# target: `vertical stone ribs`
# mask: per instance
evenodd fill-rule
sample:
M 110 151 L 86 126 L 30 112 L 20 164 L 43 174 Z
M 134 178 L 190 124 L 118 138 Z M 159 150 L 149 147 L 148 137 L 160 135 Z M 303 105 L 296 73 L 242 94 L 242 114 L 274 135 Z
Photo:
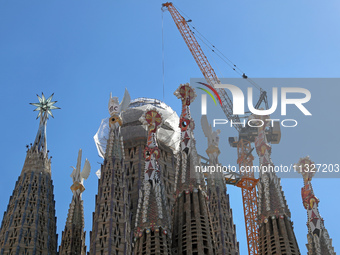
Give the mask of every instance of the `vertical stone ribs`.
M 110 125 L 111 127 L 104 163 L 101 168 L 101 177 L 98 182 L 98 194 L 96 197 L 96 202 L 95 211 L 93 215 L 93 228 L 90 237 L 90 254 L 103 254 L 108 255 L 115 254 L 131 254 L 130 229 L 130 217 L 128 193 L 124 162 L 124 154 L 122 138 L 120 134 L 120 127 L 117 121 L 119 117 L 115 117 L 116 122 Z
M 0 255 L 15 254 L 25 255 L 32 254 L 42 254 L 55 255 L 57 252 L 57 241 L 56 228 L 55 205 L 50 169 L 50 160 L 47 159 L 48 155 L 38 151 L 36 147 L 31 147 L 27 152 L 27 154 L 22 172 L 17 181 L 2 222 L 0 232 Z
M 230 209 L 229 196 L 227 193 L 226 182 L 222 172 L 217 171 L 208 175 L 206 180 L 209 199 L 209 207 L 214 235 L 216 240 L 216 253 L 223 255 L 232 255 L 239 254 L 239 245 L 236 239 L 236 228 L 233 222 L 232 210 Z M 219 165 L 218 157 L 220 153 L 219 147 L 219 138 L 220 130 L 213 131 L 211 126 L 208 122 L 206 114 L 201 117 L 201 123 L 202 129 L 208 141 L 208 147 L 206 151 L 209 158 L 209 165 L 215 167 Z
M 255 139 L 255 145 L 258 156 L 259 154 L 260 168 L 260 180 L 258 183 L 258 204 L 259 226 L 259 250 L 260 254 L 296 255 L 300 253 L 299 249 L 293 229 L 293 224 L 290 218 L 291 214 L 286 201 L 280 182 L 280 178 L 278 178 L 274 171 L 269 170 L 273 165 L 270 155 L 271 155 L 271 146 L 267 141 L 265 129 L 268 124 L 264 119 L 269 119 L 269 116 L 260 116 L 259 119 L 263 118 L 264 125 L 258 129 L 258 135 Z
M 216 239 L 216 254 L 226 255 L 235 255 L 239 254 L 239 244 L 236 238 L 236 227 L 233 223 L 233 219 L 232 210 L 230 207 L 229 196 L 227 193 L 226 186 L 223 176 L 219 177 L 215 176 L 214 178 L 219 178 L 214 180 L 216 183 L 212 184 L 210 179 L 207 180 L 207 184 L 209 200 L 209 207 L 212 223 L 214 235 Z M 220 182 L 219 184 L 216 182 Z
M 85 163 L 82 171 L 80 173 L 82 153 L 82 151 L 80 148 L 78 155 L 77 165 L 74 169 L 71 175 L 73 182 L 71 189 L 73 194 L 66 222 L 65 229 L 62 234 L 61 245 L 59 249 L 59 255 L 71 255 L 75 254 L 84 255 L 86 254 L 85 237 L 86 233 L 84 231 L 84 211 L 83 207 L 82 192 L 86 189 L 83 185 L 83 180 L 88 178 L 91 168 L 89 161 L 86 158 Z
M 196 183 L 190 182 L 188 178 L 187 185 L 176 185 L 175 206 L 174 204 L 172 223 L 173 227 L 172 244 L 172 248 L 173 254 L 215 254 L 214 248 L 215 244 L 212 229 L 210 216 L 207 203 L 208 198 L 202 186 Z M 179 170 L 176 174 L 181 175 L 183 171 Z M 182 161 L 179 157 L 177 161 Z M 190 163 L 188 163 L 188 168 L 190 168 Z M 180 179 L 179 182 L 183 182 Z
M 109 136 L 106 147 L 103 166 L 102 164 L 100 178 L 98 181 L 98 192 L 96 199 L 95 211 L 93 215 L 93 227 L 90 236 L 90 254 L 93 255 L 116 255 L 131 254 L 130 216 L 128 190 L 128 185 L 126 175 L 126 168 L 124 164 L 124 150 L 123 139 L 121 132 L 122 121 L 120 115 L 128 106 L 130 102 L 130 96 L 126 89 L 122 102 L 119 104 L 117 97 L 110 96 L 108 109 L 110 114 L 109 123 Z
M 59 250 L 59 255 L 74 255 L 72 254 L 86 255 L 85 237 L 86 233 L 84 230 L 84 219 L 83 200 L 76 201 L 73 197 L 71 202 L 66 223 L 65 229 L 62 233 L 62 237 L 61 244 Z

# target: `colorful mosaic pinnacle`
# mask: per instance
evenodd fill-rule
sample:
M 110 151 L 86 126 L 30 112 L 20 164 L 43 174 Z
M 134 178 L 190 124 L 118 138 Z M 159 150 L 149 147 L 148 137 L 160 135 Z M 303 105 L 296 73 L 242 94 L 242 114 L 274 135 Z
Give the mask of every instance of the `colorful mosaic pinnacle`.
M 181 84 L 178 89 L 174 92 L 174 95 L 182 101 L 182 112 L 181 114 L 179 126 L 181 130 L 181 150 L 185 152 L 188 156 L 189 155 L 193 140 L 193 130 L 195 127 L 193 119 L 191 118 L 190 111 L 190 105 L 194 100 L 197 96 L 193 88 L 189 86 L 189 82 L 185 84 Z
M 144 230 L 149 234 L 150 230 L 158 232 L 161 227 L 164 235 L 168 233 L 168 220 L 166 204 L 163 197 L 160 169 L 159 163 L 160 151 L 158 147 L 156 132 L 162 123 L 162 115 L 154 108 L 148 108 L 139 120 L 147 127 L 147 143 L 144 149 L 143 155 L 145 160 L 143 189 L 140 193 L 138 204 L 136 219 L 136 225 L 137 229 L 136 236 L 141 237 Z
M 151 183 L 151 188 L 155 187 L 156 182 L 159 183 L 159 176 L 160 178 L 158 160 L 160 156 L 160 152 L 158 148 L 156 137 L 156 132 L 158 127 L 162 122 L 162 118 L 160 114 L 154 109 L 152 110 L 148 110 L 140 119 L 143 125 L 146 125 L 148 129 L 147 145 L 144 150 L 145 166 L 145 170 L 144 181 Z
M 302 158 L 301 157 L 297 165 L 296 163 L 294 167 L 303 177 L 305 182 L 311 181 L 316 172 L 316 168 L 312 166 L 316 164 L 314 162 L 310 160 L 309 156 L 306 157 Z
M 335 255 L 334 248 L 332 245 L 332 240 L 329 236 L 328 232 L 324 225 L 324 221 L 321 216 L 318 209 L 319 199 L 315 196 L 311 182 L 312 179 L 316 172 L 315 163 L 308 157 L 300 158 L 298 163 L 294 166 L 297 171 L 303 176 L 304 180 L 304 187 L 301 188 L 301 194 L 304 208 L 307 210 L 307 222 L 308 232 L 307 236 L 308 244 L 307 242 L 308 255 Z
M 208 204 L 208 197 L 206 193 L 206 189 L 203 172 L 195 172 L 195 167 L 200 165 L 196 149 L 193 129 L 195 128 L 194 122 L 190 114 L 190 105 L 196 97 L 195 90 L 187 84 L 181 84 L 174 94 L 182 101 L 182 112 L 180 118 L 179 126 L 181 131 L 180 149 L 176 156 L 175 185 L 173 213 L 172 224 L 172 246 L 173 254 L 195 254 L 199 255 L 208 254 L 215 254 L 215 246 L 214 235 L 212 229 Z
M 319 215 L 318 208 L 319 199 L 315 196 L 312 188 L 311 181 L 316 171 L 310 171 L 314 163 L 310 159 L 308 155 L 307 157 L 301 158 L 297 164 L 296 163 L 296 168 L 303 177 L 304 179 L 304 186 L 301 190 L 301 194 L 303 202 L 304 207 L 307 211 L 308 215 L 308 222 L 307 224 L 309 232 L 310 232 L 314 235 L 321 236 L 321 216 Z
M 173 94 L 182 101 L 182 110 L 180 118 L 179 125 L 181 132 L 180 152 L 178 156 L 176 170 L 175 182 L 176 190 L 176 196 L 179 195 L 184 187 L 190 187 L 190 190 L 192 190 L 196 183 L 200 179 L 190 178 L 190 174 L 193 167 L 193 165 L 197 165 L 197 154 L 195 146 L 194 131 L 195 125 L 194 121 L 191 116 L 190 111 L 190 104 L 195 100 L 196 96 L 195 90 L 187 83 L 179 86 Z M 192 161 L 190 165 L 190 160 Z M 194 153 L 191 151 L 194 150 Z

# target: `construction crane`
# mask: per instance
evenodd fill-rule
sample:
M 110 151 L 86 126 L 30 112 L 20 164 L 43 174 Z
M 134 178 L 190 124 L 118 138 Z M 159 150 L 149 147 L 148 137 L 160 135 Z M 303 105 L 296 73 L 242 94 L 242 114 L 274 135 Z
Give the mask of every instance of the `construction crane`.
M 240 174 L 229 169 L 225 169 L 227 170 L 223 172 L 223 176 L 226 182 L 226 184 L 231 185 L 242 188 L 242 187 L 246 189 L 251 190 L 255 187 L 259 180 L 255 178 L 246 176 L 244 174 Z M 201 155 L 199 155 L 202 167 L 203 166 L 209 166 L 209 159 Z M 208 172 L 204 172 L 204 176 L 207 177 L 209 176 Z M 247 185 L 245 185 L 245 181 L 249 181 Z M 253 148 L 251 148 L 250 152 L 252 152 Z M 251 156 L 248 152 L 249 155 L 245 155 L 247 156 Z
M 247 236 L 248 252 L 249 255 L 254 255 L 258 254 L 258 234 L 257 211 L 257 206 L 256 185 L 257 181 L 254 176 L 254 172 L 248 171 L 242 175 L 230 174 L 225 175 L 225 177 L 227 184 L 232 184 L 242 188 L 242 193 L 246 232 Z M 215 72 L 201 48 L 187 22 L 170 1 L 166 3 L 162 4 L 162 10 L 168 9 L 177 27 L 188 47 L 206 80 L 209 85 L 215 87 L 214 84 L 221 84 L 221 83 Z M 242 166 L 253 166 L 253 160 L 251 144 L 254 141 L 257 134 L 257 128 L 253 128 L 248 126 L 243 128 L 241 124 L 235 124 L 234 126 L 239 133 L 239 138 L 229 138 L 229 142 L 232 147 L 237 147 L 238 154 L 238 158 L 237 162 L 242 170 Z M 221 107 L 227 118 L 234 123 L 240 123 L 240 117 L 237 115 L 233 115 L 233 105 L 231 100 L 225 90 L 220 88 L 215 88 L 221 99 Z M 268 130 L 267 138 L 274 143 L 278 143 L 280 139 L 280 132 L 277 131 L 278 125 L 274 123 L 275 129 Z M 261 89 L 260 98 L 255 107 L 257 110 L 264 101 L 267 109 L 268 107 L 266 92 Z M 243 74 L 242 77 L 247 79 L 247 75 Z

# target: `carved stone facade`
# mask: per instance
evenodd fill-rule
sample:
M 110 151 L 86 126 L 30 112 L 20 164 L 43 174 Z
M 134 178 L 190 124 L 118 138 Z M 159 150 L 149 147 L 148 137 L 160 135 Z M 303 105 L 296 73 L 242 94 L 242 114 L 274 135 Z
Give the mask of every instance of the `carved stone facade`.
M 128 190 L 130 198 L 131 224 L 131 230 L 134 235 L 133 240 L 134 254 L 169 254 L 171 246 L 170 239 L 170 229 L 169 225 L 170 221 L 169 217 L 173 203 L 174 173 L 175 157 L 174 159 L 173 149 L 178 142 L 176 141 L 178 118 L 175 112 L 169 107 L 160 101 L 148 99 L 136 99 L 122 115 L 123 124 L 122 127 L 122 133 L 124 140 L 126 172 L 128 181 Z M 163 215 L 164 218 L 160 219 L 158 212 L 158 206 L 156 202 L 156 194 L 151 189 L 146 215 L 146 221 L 143 223 L 143 213 L 144 195 L 142 191 L 145 184 L 146 168 L 150 162 L 144 157 L 151 148 L 147 138 L 149 133 L 142 124 L 140 118 L 150 107 L 157 110 L 161 114 L 164 121 L 158 128 L 156 140 L 158 150 L 153 147 L 153 151 L 157 150 L 159 154 L 159 158 L 157 159 L 159 172 L 159 179 L 161 187 L 160 191 Z M 173 121 L 177 121 L 177 126 Z M 153 183 L 148 176 L 146 177 Z
M 120 254 L 131 254 L 131 236 L 130 219 L 131 219 L 129 203 L 127 175 L 124 160 L 124 149 L 123 142 L 120 131 L 120 127 L 117 115 L 116 119 L 110 116 L 111 121 L 117 121 L 111 125 L 104 162 L 101 168 L 101 174 L 98 183 L 98 193 L 96 199 L 95 211 L 93 215 L 93 226 L 90 235 L 90 254 L 103 254 L 107 255 Z
M 176 255 L 193 254 L 198 255 L 213 254 L 239 255 L 239 247 L 223 174 L 206 179 L 202 172 L 195 172 L 195 167 L 200 165 L 194 134 L 195 125 L 190 113 L 190 105 L 195 97 L 195 92 L 187 83 L 179 87 L 174 94 L 182 101 L 182 112 L 180 117 L 168 106 L 157 100 L 143 98 L 118 105 L 118 98 L 110 98 L 108 125 L 108 135 L 103 153 L 104 160 L 99 175 L 92 229 L 90 236 L 90 255 L 154 255 L 169 254 Z M 42 118 L 35 143 L 28 150 L 24 166 L 11 197 L 0 228 L 0 255 L 12 255 L 57 254 L 57 242 L 55 208 L 51 175 L 51 164 L 46 146 L 46 113 Z M 262 172 L 258 185 L 259 254 L 300 255 L 290 218 L 291 216 L 279 179 L 273 172 Z M 73 195 L 59 251 L 59 255 L 86 254 L 84 223 L 84 210 L 81 195 L 83 189 L 82 180 L 87 178 L 89 171 L 80 174 L 80 164 L 76 172 L 72 173 L 73 183 Z M 255 143 L 262 167 L 272 165 L 270 157 L 271 149 L 261 129 Z M 210 140 L 207 152 L 212 165 L 218 164 L 219 148 L 212 138 L 217 136 L 209 135 Z M 320 238 L 320 250 L 327 249 L 334 252 L 327 232 L 323 227 Z M 309 255 L 319 255 L 313 235 L 308 233 L 308 245 Z
M 296 239 L 293 228 L 293 224 L 291 220 L 291 213 L 288 207 L 281 184 L 280 178 L 276 175 L 274 171 L 260 171 L 260 180 L 258 183 L 258 195 L 259 239 L 259 253 L 264 255 L 268 254 L 289 255 L 296 255 L 300 254 L 299 248 Z M 260 166 L 262 170 L 266 167 L 268 168 L 273 165 L 271 158 L 271 146 L 267 141 L 265 133 L 265 124 L 263 127 L 259 128 L 258 135 L 255 140 L 256 151 L 259 156 Z
M 198 255 L 203 254 L 215 254 L 215 240 L 211 222 L 211 217 L 208 205 L 208 199 L 203 173 L 195 172 L 194 167 L 200 165 L 196 148 L 193 130 L 195 126 L 190 114 L 190 105 L 196 96 L 194 90 L 187 84 L 182 84 L 174 93 L 182 102 L 182 111 L 179 124 L 181 131 L 180 149 L 177 155 L 176 166 L 175 189 L 175 201 L 172 221 L 173 229 L 172 248 L 173 254 L 194 254 Z
M 38 151 L 37 147 L 34 146 L 28 149 L 23 169 L 16 183 L 6 211 L 4 215 L 0 231 L 0 255 L 7 255 L 18 254 L 22 255 L 43 254 L 55 255 L 57 252 L 57 239 L 56 228 L 55 205 L 53 190 L 53 184 L 51 178 L 50 158 L 42 151 Z
M 143 182 L 139 194 L 136 216 L 135 229 L 135 241 L 134 254 L 139 255 L 148 254 L 171 255 L 170 222 L 169 207 L 164 190 L 164 185 L 159 162 L 160 155 L 161 153 L 158 146 L 157 131 L 158 127 L 163 123 L 162 116 L 156 108 L 148 108 L 139 120 L 147 127 L 147 143 L 143 150 L 144 165 L 143 176 L 144 174 Z
M 211 179 L 207 179 L 207 192 L 209 199 L 209 207 L 211 218 L 213 230 L 216 240 L 216 254 L 227 255 L 235 255 L 239 254 L 239 244 L 236 237 L 236 227 L 233 223 L 233 217 L 232 210 L 230 207 L 229 196 L 227 192 L 225 180 L 223 176 L 219 176 L 217 174 Z
M 181 137 L 180 138 L 179 119 L 176 113 L 169 107 L 160 101 L 143 98 L 134 100 L 126 110 L 120 114 L 122 128 L 120 128 L 124 158 L 123 167 L 117 165 L 107 169 L 108 161 L 113 166 L 112 157 L 106 155 L 101 171 L 101 177 L 99 181 L 99 189 L 96 202 L 96 211 L 94 215 L 90 246 L 90 254 L 110 254 L 107 247 L 107 243 L 94 242 L 96 236 L 102 232 L 108 239 L 110 229 L 117 228 L 106 227 L 102 227 L 102 231 L 95 234 L 96 229 L 100 229 L 99 225 L 103 226 L 98 212 L 102 212 L 98 207 L 103 208 L 99 199 L 101 190 L 109 190 L 111 180 L 118 172 L 120 176 L 124 175 L 124 180 L 120 179 L 120 185 L 127 193 L 127 202 L 130 220 L 126 221 L 130 239 L 128 246 L 132 251 L 124 253 L 120 250 L 117 254 L 146 254 L 192 254 L 197 254 L 215 254 L 215 243 L 211 223 L 208 198 L 203 176 L 201 176 L 190 185 L 192 178 L 187 178 L 188 188 L 182 186 L 176 190 L 175 175 L 180 178 L 182 170 L 190 177 L 189 169 L 198 162 L 197 153 L 193 141 L 191 156 L 185 160 L 178 154 Z M 150 109 L 154 109 L 161 114 L 163 121 L 158 127 L 157 136 L 152 137 L 147 126 L 143 126 L 140 117 Z M 157 162 L 152 162 L 147 158 L 157 151 Z M 185 219 L 187 225 L 176 224 L 183 215 L 187 215 Z M 111 135 L 110 135 L 106 152 L 113 146 Z M 154 170 L 159 173 L 159 179 L 152 179 Z M 146 192 L 144 186 L 151 184 L 150 192 Z M 111 251 L 117 251 L 116 244 L 112 244 Z M 160 191 L 160 199 L 157 198 L 156 190 Z M 176 191 L 182 190 L 180 197 Z M 144 206 L 147 197 L 148 205 Z M 157 183 L 161 185 L 157 189 Z M 150 162 L 152 166 L 150 171 Z
M 61 244 L 59 248 L 59 255 L 72 255 L 77 254 L 82 255 L 86 255 L 86 251 L 85 238 L 86 233 L 84 230 L 84 218 L 83 201 L 72 198 L 72 200 L 68 214 L 65 228 L 62 233 L 62 237 Z
M 227 193 L 226 182 L 222 172 L 217 171 L 212 174 L 207 173 L 206 183 L 207 181 L 207 191 L 209 199 L 209 208 L 211 216 L 211 221 L 214 234 L 216 241 L 216 254 L 227 255 L 235 255 L 239 254 L 239 244 L 236 238 L 236 227 L 233 223 L 232 209 L 230 207 L 229 196 Z M 206 114 L 201 117 L 201 125 L 204 133 L 208 141 L 208 147 L 206 151 L 209 158 L 209 165 L 215 167 L 219 165 L 218 156 L 220 155 L 219 144 L 219 136 L 220 130 L 213 131 L 211 126 L 208 122 Z
M 72 254 L 86 255 L 86 251 L 85 238 L 86 232 L 84 232 L 84 210 L 83 206 L 82 193 L 85 189 L 83 185 L 83 180 L 88 178 L 90 171 L 91 167 L 89 162 L 86 158 L 84 169 L 80 173 L 82 153 L 82 151 L 80 148 L 78 155 L 77 166 L 73 171 L 71 175 L 73 182 L 71 188 L 73 195 L 68 214 L 64 231 L 62 233 L 62 237 L 61 244 L 59 248 L 59 254 L 62 255 L 74 255 Z
M 291 214 L 286 202 L 280 183 L 280 179 L 273 173 L 269 174 L 267 173 L 262 175 L 258 184 L 259 200 L 258 198 L 259 226 L 259 250 L 260 254 L 277 254 L 296 255 L 300 253 L 294 232 L 293 224 L 290 218 Z
M 51 162 L 48 156 L 46 137 L 46 123 L 49 115 L 52 115 L 51 110 L 60 108 L 54 106 L 55 101 L 51 101 L 53 94 L 47 100 L 42 93 L 42 97 L 38 96 L 39 102 L 31 104 L 36 106 L 39 113 L 40 121 L 38 131 L 33 145 L 26 147 L 28 148 L 23 168 L 16 184 L 12 195 L 10 198 L 8 206 L 3 218 L 0 230 L 0 255 L 31 255 L 35 254 L 44 255 L 57 255 L 57 239 L 56 228 L 55 205 L 53 190 L 53 184 L 51 178 Z

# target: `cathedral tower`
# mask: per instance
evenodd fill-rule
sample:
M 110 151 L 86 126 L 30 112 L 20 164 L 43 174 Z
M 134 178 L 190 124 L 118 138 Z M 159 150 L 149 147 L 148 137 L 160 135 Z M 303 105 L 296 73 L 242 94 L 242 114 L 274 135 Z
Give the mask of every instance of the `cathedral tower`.
M 135 234 L 136 228 L 136 220 L 138 201 L 144 180 L 145 164 L 144 151 L 147 144 L 148 132 L 146 126 L 141 123 L 140 118 L 150 107 L 155 109 L 161 114 L 163 121 L 158 127 L 157 132 L 157 146 L 160 153 L 158 160 L 165 199 L 170 212 L 174 200 L 173 196 L 175 173 L 175 154 L 178 148 L 180 132 L 178 125 L 179 118 L 176 113 L 167 105 L 159 100 L 147 98 L 137 98 L 130 103 L 129 107 L 122 115 L 123 124 L 122 127 L 122 133 L 124 138 L 125 158 L 126 173 L 128 180 L 128 190 L 130 198 L 130 209 L 132 216 L 131 225 L 131 229 Z
M 216 241 L 216 254 L 225 255 L 235 255 L 239 254 L 239 244 L 236 238 L 236 228 L 233 222 L 233 218 L 226 187 L 226 182 L 222 172 L 217 171 L 211 174 L 208 174 L 207 179 L 207 191 L 209 198 L 209 206 L 211 217 L 213 230 Z M 220 130 L 212 131 L 212 127 L 208 122 L 206 114 L 201 117 L 201 124 L 204 134 L 207 138 L 208 142 L 208 147 L 206 151 L 209 158 L 209 165 L 215 167 L 219 165 L 218 157 L 220 153 L 219 146 L 219 136 Z
M 85 237 L 86 233 L 84 230 L 84 214 L 83 201 L 81 195 L 85 189 L 83 185 L 83 180 L 88 178 L 91 168 L 88 160 L 86 159 L 84 167 L 81 173 L 80 171 L 82 154 L 82 150 L 80 148 L 78 155 L 77 165 L 74 169 L 71 175 L 73 182 L 71 188 L 73 195 L 68 214 L 64 231 L 62 233 L 62 237 L 61 244 L 59 250 L 59 255 L 86 255 Z
M 146 98 L 138 98 L 126 104 L 125 95 L 123 101 L 119 106 L 117 98 L 115 104 L 112 104 L 112 109 L 118 109 L 121 113 L 118 118 L 103 120 L 95 138 L 99 153 L 105 157 L 104 164 L 101 169 L 95 213 L 93 219 L 93 229 L 91 235 L 90 254 L 108 254 L 108 243 L 104 242 L 108 239 L 110 232 L 119 234 L 124 237 L 115 236 L 121 244 L 125 240 L 126 252 L 123 248 L 117 249 L 113 244 L 111 249 L 120 254 L 132 254 L 132 250 L 138 251 L 137 247 L 144 247 L 144 242 L 141 246 L 137 245 L 140 230 L 144 231 L 147 235 L 142 235 L 142 239 L 150 235 L 149 241 L 159 237 L 154 233 L 165 235 L 160 227 L 164 225 L 157 221 L 149 221 L 151 228 L 144 228 L 146 222 L 141 222 L 142 211 L 137 209 L 140 199 L 143 199 L 143 188 L 146 169 L 145 162 L 147 162 L 145 151 L 148 147 L 160 153 L 157 160 L 159 167 L 159 179 L 163 183 L 160 187 L 163 193 L 162 202 L 168 208 L 164 215 L 170 211 L 173 203 L 174 177 L 174 166 L 175 162 L 174 153 L 178 146 L 179 135 L 178 116 L 171 108 L 159 100 Z M 152 148 L 148 145 L 148 126 L 141 123 L 141 118 L 150 108 L 158 110 L 163 120 L 158 127 L 155 137 L 158 149 Z M 112 164 L 112 157 L 113 153 L 119 157 L 120 153 L 124 158 L 123 165 L 108 169 L 108 164 Z M 118 137 L 112 130 L 112 124 L 120 128 L 120 144 L 113 140 Z M 111 197 L 113 197 L 113 210 L 110 209 Z M 113 217 L 111 229 L 108 217 Z M 115 194 L 110 194 L 112 189 Z
M 120 105 L 117 97 L 110 97 L 109 104 L 109 110 L 110 116 L 107 124 L 103 120 L 100 130 L 108 128 L 108 138 L 104 149 L 99 143 L 98 136 L 98 132 L 95 137 L 99 153 L 105 158 L 99 174 L 100 178 L 98 181 L 98 193 L 96 197 L 95 211 L 93 215 L 93 226 L 90 235 L 90 254 L 95 255 L 99 254 L 102 255 L 131 254 L 130 216 L 128 190 L 127 187 L 128 185 L 126 175 L 124 160 L 124 152 L 123 137 L 121 133 L 122 120 L 120 115 L 128 106 L 130 102 L 130 97 L 126 89 L 122 103 Z
M 316 171 L 315 167 L 315 163 L 311 161 L 308 156 L 304 158 L 301 158 L 295 168 L 302 174 L 304 182 L 304 186 L 301 190 L 301 193 L 304 207 L 307 211 L 307 222 L 308 232 L 307 236 L 308 244 L 306 244 L 308 251 L 308 255 L 335 255 L 334 247 L 332 245 L 332 240 L 329 236 L 327 229 L 325 227 L 323 218 L 320 215 L 318 208 L 319 199 L 315 195 L 312 186 L 311 181 Z
M 271 146 L 267 141 L 265 130 L 267 125 L 270 124 L 264 119 L 269 119 L 269 116 L 263 116 L 263 126 L 258 129 L 258 135 L 255 139 L 255 145 L 257 153 L 259 157 L 261 171 L 260 172 L 260 180 L 258 183 L 258 190 L 259 240 L 259 254 L 266 254 L 291 255 L 296 255 L 300 254 L 299 248 L 296 239 L 293 229 L 293 224 L 291 220 L 291 213 L 288 207 L 281 185 L 280 179 L 274 171 L 263 171 L 266 168 L 274 167 L 270 156 L 271 154 Z M 261 119 L 261 117 L 257 117 L 257 119 Z
M 53 185 L 51 177 L 51 161 L 48 154 L 46 139 L 46 126 L 48 115 L 52 115 L 51 110 L 59 108 L 53 105 L 57 102 L 52 100 L 52 94 L 47 100 L 43 94 L 41 98 L 38 95 L 39 103 L 31 103 L 37 107 L 34 111 L 39 111 L 38 118 L 40 117 L 40 122 L 38 131 L 33 145 L 28 148 L 26 157 L 22 171 L 16 183 L 6 211 L 4 215 L 0 230 L 0 255 L 8 255 L 15 254 L 26 255 L 41 254 L 52 255 L 56 255 L 57 251 L 56 216 L 55 215 L 55 204 L 53 192 Z
M 181 134 L 180 149 L 177 155 L 175 185 L 175 199 L 172 223 L 173 223 L 172 246 L 173 254 L 187 255 L 192 254 L 200 255 L 203 254 L 215 254 L 215 245 L 214 236 L 212 230 L 210 215 L 207 203 L 208 197 L 206 193 L 205 184 L 203 174 L 199 172 L 195 172 L 195 166 L 200 166 L 193 135 L 194 123 L 190 113 L 190 105 L 196 96 L 194 90 L 187 84 L 181 84 L 174 94 L 182 101 L 182 111 L 179 125 L 181 129 Z
M 154 254 L 163 255 L 171 255 L 170 221 L 169 208 L 168 202 L 164 191 L 164 187 L 159 160 L 161 153 L 158 147 L 157 134 L 157 129 L 163 122 L 161 114 L 157 110 L 156 108 L 148 108 L 140 119 L 141 123 L 147 127 L 147 143 L 144 149 L 143 155 L 144 159 L 144 176 L 141 188 L 139 192 L 139 197 L 136 215 L 135 230 L 135 242 L 134 255 Z

